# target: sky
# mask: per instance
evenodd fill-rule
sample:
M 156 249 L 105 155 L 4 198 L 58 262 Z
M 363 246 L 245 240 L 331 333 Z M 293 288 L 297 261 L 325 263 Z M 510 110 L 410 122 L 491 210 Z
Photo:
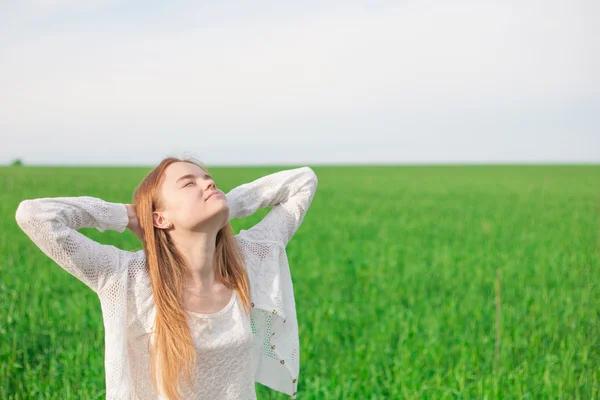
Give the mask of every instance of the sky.
M 0 3 L 0 165 L 20 158 L 25 164 L 94 165 L 152 165 L 169 155 L 194 157 L 208 165 L 437 164 L 498 163 L 600 163 L 600 4 L 597 0 L 419 1 L 384 1 L 222 2 L 172 1 L 26 0 Z

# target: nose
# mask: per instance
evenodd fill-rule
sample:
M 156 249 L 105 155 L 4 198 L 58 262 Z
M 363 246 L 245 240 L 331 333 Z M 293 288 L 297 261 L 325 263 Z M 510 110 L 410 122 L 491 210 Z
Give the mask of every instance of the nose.
M 213 179 L 209 179 L 206 183 L 204 191 L 209 190 L 212 188 L 214 190 L 216 190 L 216 184 Z

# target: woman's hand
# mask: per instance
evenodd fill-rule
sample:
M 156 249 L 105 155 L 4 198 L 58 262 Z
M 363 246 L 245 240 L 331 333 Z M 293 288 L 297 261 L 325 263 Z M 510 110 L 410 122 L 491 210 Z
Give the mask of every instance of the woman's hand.
M 135 205 L 131 204 L 126 204 L 127 213 L 129 220 L 127 228 L 133 232 L 139 240 L 143 242 L 143 238 L 141 229 L 135 210 Z

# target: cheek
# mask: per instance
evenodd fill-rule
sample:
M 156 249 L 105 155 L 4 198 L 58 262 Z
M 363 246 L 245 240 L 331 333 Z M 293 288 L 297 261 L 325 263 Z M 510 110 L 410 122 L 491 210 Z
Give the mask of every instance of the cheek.
M 190 195 L 180 198 L 177 202 L 173 202 L 170 207 L 170 218 L 175 222 L 182 226 L 186 226 L 197 221 L 204 213 L 205 206 L 204 202 L 199 200 L 197 196 Z
M 180 210 L 178 210 L 179 214 L 179 218 L 183 220 L 196 220 L 201 217 L 204 213 L 205 208 L 205 204 L 203 200 L 200 200 L 196 197 L 190 196 L 186 201 L 181 204 Z

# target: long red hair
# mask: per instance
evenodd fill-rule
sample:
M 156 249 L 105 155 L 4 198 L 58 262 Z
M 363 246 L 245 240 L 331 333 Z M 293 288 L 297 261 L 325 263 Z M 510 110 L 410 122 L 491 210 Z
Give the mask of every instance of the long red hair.
M 146 257 L 156 312 L 154 324 L 154 343 L 150 350 L 151 358 L 151 380 L 156 393 L 159 393 L 158 385 L 162 388 L 162 395 L 171 400 L 179 400 L 181 396 L 181 378 L 184 377 L 189 385 L 193 387 L 192 372 L 197 360 L 196 353 L 188 324 L 187 316 L 183 307 L 183 277 L 187 267 L 182 256 L 173 242 L 168 231 L 154 227 L 152 214 L 162 206 L 159 189 L 164 177 L 164 171 L 171 164 L 177 162 L 188 162 L 196 165 L 208 172 L 201 163 L 187 159 L 169 157 L 164 159 L 147 175 L 136 189 L 133 196 L 136 212 L 143 235 L 143 246 Z M 215 277 L 227 287 L 236 290 L 246 312 L 250 312 L 250 294 L 248 276 L 231 226 L 228 222 L 217 234 L 214 262 L 215 268 Z

